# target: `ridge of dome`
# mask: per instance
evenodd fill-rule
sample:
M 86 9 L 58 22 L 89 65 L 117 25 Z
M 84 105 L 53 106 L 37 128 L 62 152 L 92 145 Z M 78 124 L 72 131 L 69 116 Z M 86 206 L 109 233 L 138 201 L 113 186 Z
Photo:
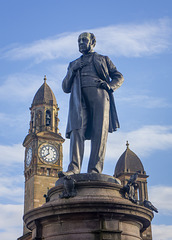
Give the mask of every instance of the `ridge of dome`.
M 131 150 L 130 150 L 128 142 L 128 140 L 126 145 L 127 147 L 123 154 L 122 154 L 117 162 L 115 169 L 114 177 L 118 177 L 120 174 L 128 172 L 131 173 L 139 172 L 145 174 L 144 168 L 142 163 L 138 156 Z
M 32 107 L 38 105 L 43 104 L 47 104 L 52 106 L 53 105 L 57 105 L 57 102 L 55 96 L 53 92 L 49 86 L 46 82 L 47 79 L 45 75 L 44 77 L 44 82 L 38 90 L 35 95 L 33 99 L 32 106 Z

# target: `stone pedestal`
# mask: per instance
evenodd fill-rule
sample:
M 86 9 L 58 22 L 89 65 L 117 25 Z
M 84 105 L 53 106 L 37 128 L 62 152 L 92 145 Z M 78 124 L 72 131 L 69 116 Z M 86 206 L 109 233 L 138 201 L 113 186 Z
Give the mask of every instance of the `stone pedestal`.
M 48 193 L 47 200 L 48 202 L 41 207 L 32 210 L 25 214 L 24 219 L 26 225 L 32 232 L 32 239 L 59 240 L 111 240 L 109 239 L 118 240 L 136 240 L 141 239 L 141 232 L 145 230 L 149 226 L 153 216 L 152 211 L 140 205 L 134 204 L 122 196 L 122 187 L 120 184 L 119 180 L 107 175 L 99 174 L 79 174 L 71 176 L 72 180 L 70 179 L 61 178 L 56 182 L 56 186 L 50 189 Z

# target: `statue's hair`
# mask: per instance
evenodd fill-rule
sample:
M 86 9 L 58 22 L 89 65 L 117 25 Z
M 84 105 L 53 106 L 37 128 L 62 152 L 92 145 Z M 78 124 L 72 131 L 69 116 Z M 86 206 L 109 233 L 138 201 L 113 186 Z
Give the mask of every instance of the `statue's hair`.
M 96 43 L 96 38 L 94 34 L 89 32 L 84 32 L 80 34 L 79 36 L 80 38 L 80 35 L 81 35 L 85 33 L 89 33 L 90 34 L 93 47 L 95 47 Z
M 92 33 L 90 33 L 93 47 L 95 47 L 96 43 L 96 38 L 94 34 Z

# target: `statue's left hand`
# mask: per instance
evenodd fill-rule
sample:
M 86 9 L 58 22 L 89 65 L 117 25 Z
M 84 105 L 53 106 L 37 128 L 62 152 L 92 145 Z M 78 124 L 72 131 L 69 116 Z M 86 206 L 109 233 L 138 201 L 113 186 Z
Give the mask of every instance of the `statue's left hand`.
M 100 80 L 96 82 L 98 82 L 98 87 L 101 88 L 105 89 L 106 91 L 111 92 L 113 91 L 107 82 Z

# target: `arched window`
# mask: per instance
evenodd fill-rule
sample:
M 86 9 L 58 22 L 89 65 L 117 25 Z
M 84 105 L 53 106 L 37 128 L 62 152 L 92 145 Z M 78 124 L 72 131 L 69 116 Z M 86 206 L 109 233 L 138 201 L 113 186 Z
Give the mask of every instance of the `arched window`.
M 42 112 L 40 111 L 39 110 L 36 114 L 36 127 L 37 131 L 41 131 L 42 127 Z
M 51 124 L 51 114 L 50 110 L 47 110 L 46 113 L 46 126 L 50 126 Z

